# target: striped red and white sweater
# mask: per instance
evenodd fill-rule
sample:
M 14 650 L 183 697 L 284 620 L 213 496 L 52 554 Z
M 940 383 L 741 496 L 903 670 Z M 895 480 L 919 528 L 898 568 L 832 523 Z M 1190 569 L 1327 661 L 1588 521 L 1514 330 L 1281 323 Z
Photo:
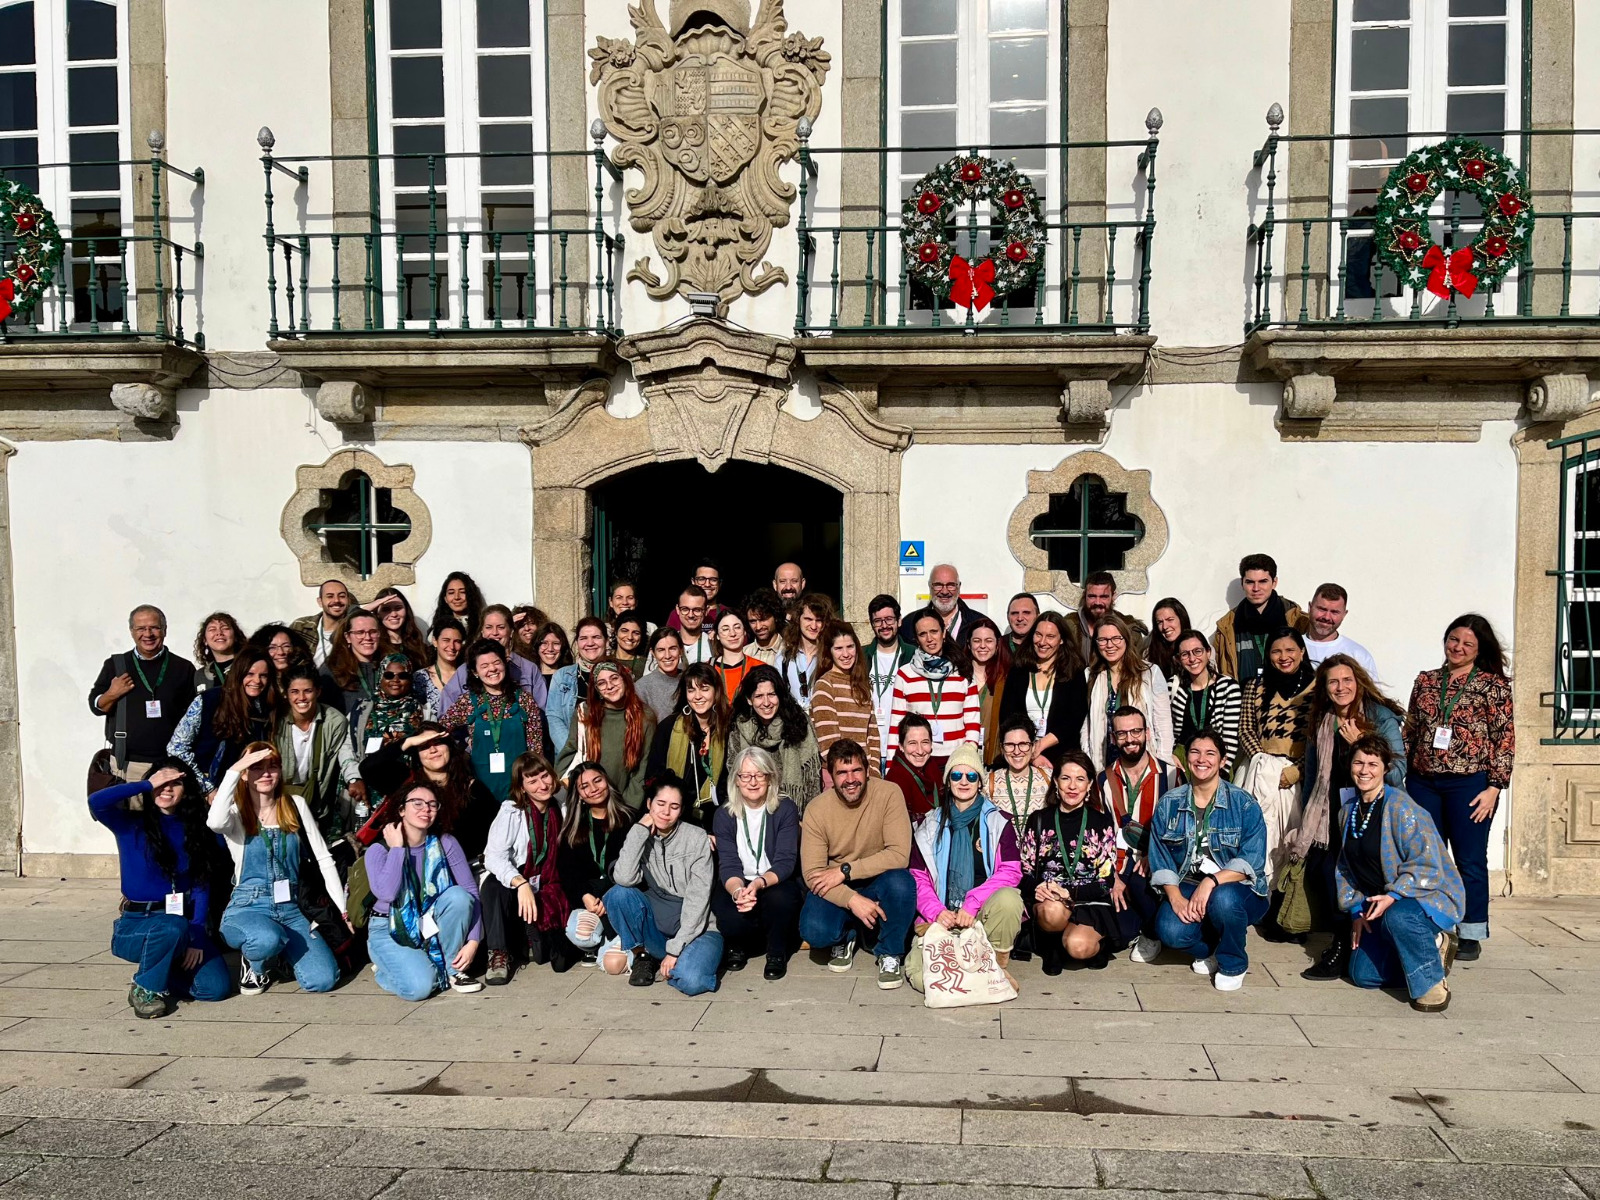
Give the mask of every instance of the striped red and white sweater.
M 914 713 L 925 717 L 932 727 L 936 755 L 946 754 L 957 744 L 965 740 L 981 745 L 982 723 L 979 689 L 970 681 L 954 673 L 941 680 L 931 681 L 911 662 L 896 672 L 892 693 L 890 727 L 884 756 L 891 759 L 899 745 L 898 736 L 900 723 L 908 715 Z

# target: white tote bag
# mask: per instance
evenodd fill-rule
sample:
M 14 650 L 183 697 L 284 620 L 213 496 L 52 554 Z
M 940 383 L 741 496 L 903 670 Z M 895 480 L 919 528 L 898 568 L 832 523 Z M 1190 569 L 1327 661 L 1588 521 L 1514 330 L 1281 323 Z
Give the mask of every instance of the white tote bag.
M 1017 998 L 1017 992 L 999 964 L 981 924 L 976 922 L 965 929 L 948 930 L 936 921 L 929 925 L 921 939 L 925 1007 L 944 1008 L 1001 1003 Z

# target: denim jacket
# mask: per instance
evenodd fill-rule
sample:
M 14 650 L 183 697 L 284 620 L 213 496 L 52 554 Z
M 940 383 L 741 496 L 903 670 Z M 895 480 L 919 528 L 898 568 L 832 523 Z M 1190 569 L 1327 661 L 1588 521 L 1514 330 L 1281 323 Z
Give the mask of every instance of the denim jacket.
M 551 678 L 546 703 L 545 716 L 552 743 L 557 753 L 565 746 L 578 701 L 579 667 L 574 663 L 558 669 Z
M 1209 835 L 1212 859 L 1223 869 L 1243 874 L 1256 894 L 1262 897 L 1269 895 L 1265 864 L 1266 834 L 1264 819 L 1257 801 L 1247 792 L 1222 779 L 1210 805 Z M 1159 799 L 1152 819 L 1149 846 L 1150 884 L 1154 888 L 1183 883 L 1183 869 L 1198 830 L 1191 803 L 1191 785 L 1184 784 L 1170 790 Z

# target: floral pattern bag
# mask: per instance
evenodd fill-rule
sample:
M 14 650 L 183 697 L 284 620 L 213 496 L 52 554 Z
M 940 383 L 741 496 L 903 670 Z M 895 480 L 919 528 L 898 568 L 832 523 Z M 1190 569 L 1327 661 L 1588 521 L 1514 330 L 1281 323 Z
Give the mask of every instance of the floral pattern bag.
M 964 929 L 948 930 L 936 921 L 931 923 L 921 937 L 925 1007 L 945 1008 L 1002 1003 L 1016 998 L 1018 993 L 998 961 L 980 922 Z

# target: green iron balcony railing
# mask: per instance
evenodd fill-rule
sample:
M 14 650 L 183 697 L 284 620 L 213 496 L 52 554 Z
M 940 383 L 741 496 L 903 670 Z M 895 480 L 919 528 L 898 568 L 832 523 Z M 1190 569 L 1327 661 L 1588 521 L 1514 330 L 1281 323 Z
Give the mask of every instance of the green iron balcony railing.
M 871 148 L 820 148 L 808 144 L 809 127 L 802 122 L 797 233 L 800 248 L 795 325 L 796 335 L 937 330 L 1018 330 L 1087 333 L 1148 333 L 1155 215 L 1156 162 L 1162 114 L 1151 109 L 1145 139 Z M 1032 182 L 1039 197 L 1048 244 L 1031 286 L 996 299 L 980 319 L 975 308 L 956 305 L 909 277 L 900 240 L 902 203 L 920 174 L 957 154 L 1009 160 Z M 1001 234 L 986 201 L 973 198 L 945 230 L 955 252 L 973 264 L 982 261 Z M 842 192 L 847 176 L 867 171 L 879 181 L 873 204 L 863 209 Z M 1131 200 L 1108 202 L 1105 179 L 1121 180 L 1125 168 Z M 1089 196 L 1074 196 L 1072 174 L 1075 164 L 1092 183 Z
M 265 179 L 268 339 L 394 332 L 432 336 L 504 333 L 621 335 L 621 299 L 616 285 L 625 237 L 607 230 L 605 185 L 622 177 L 601 151 L 496 151 L 275 157 L 273 132 L 263 127 L 258 136 Z M 576 159 L 593 160 L 593 213 L 550 213 L 549 189 L 535 186 Z M 358 176 L 365 211 L 338 216 L 313 190 L 341 176 Z M 281 194 L 283 177 L 294 182 L 290 195 Z M 284 211 L 292 213 L 292 228 L 285 228 Z
M 1284 112 L 1275 103 L 1267 114 L 1269 134 L 1252 159 L 1252 217 L 1247 231 L 1249 294 L 1244 330 L 1381 326 L 1457 326 L 1507 322 L 1550 324 L 1600 321 L 1600 210 L 1573 203 L 1594 189 L 1573 185 L 1572 166 L 1578 139 L 1600 137 L 1600 130 L 1576 129 L 1374 133 L 1299 135 L 1280 133 Z M 1411 152 L 1455 134 L 1481 141 L 1505 154 L 1525 170 L 1534 207 L 1533 231 L 1514 265 L 1496 287 L 1478 287 L 1470 297 L 1441 282 L 1447 296 L 1409 285 L 1374 251 L 1375 199 L 1392 167 Z M 1430 209 L 1429 232 L 1445 258 L 1474 241 L 1483 226 L 1477 196 L 1446 187 Z M 1324 182 L 1313 196 L 1285 195 L 1288 157 L 1304 146 Z M 1554 139 L 1562 148 L 1554 156 L 1543 153 Z M 1557 165 L 1542 178 L 1539 167 L 1546 161 Z
M 1556 570 L 1548 573 L 1554 578 L 1556 623 L 1552 736 L 1545 741 L 1566 744 L 1584 742 L 1600 744 L 1600 432 L 1548 441 L 1547 448 L 1561 452 L 1560 501 L 1553 519 L 1559 521 Z
M 186 302 L 191 307 L 190 325 L 197 325 L 197 300 L 205 251 L 197 233 L 205 173 L 200 167 L 188 172 L 163 159 L 164 140 L 159 132 L 148 136 L 149 158 L 17 164 L 0 167 L 0 175 L 28 187 L 51 211 L 63 239 L 63 256 L 54 281 L 28 313 L 0 321 L 0 343 L 126 339 L 156 340 L 204 349 L 204 331 L 186 329 Z M 9 265 L 16 251 L 17 240 L 0 237 L 0 265 Z M 192 185 L 184 205 L 188 215 L 174 213 L 176 193 L 183 190 L 177 179 Z M 175 226 L 188 229 L 190 245 L 173 239 Z

